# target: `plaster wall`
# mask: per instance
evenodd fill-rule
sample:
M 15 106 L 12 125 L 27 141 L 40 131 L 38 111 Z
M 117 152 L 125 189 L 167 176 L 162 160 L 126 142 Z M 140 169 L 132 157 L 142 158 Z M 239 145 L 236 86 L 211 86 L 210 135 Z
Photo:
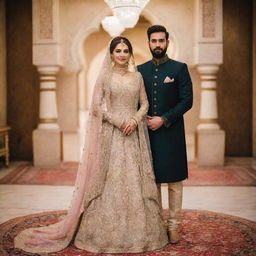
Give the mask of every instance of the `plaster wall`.
M 91 88 L 87 82 L 89 73 L 96 75 L 95 65 L 97 54 L 103 50 L 111 38 L 100 26 L 100 21 L 111 12 L 103 0 L 59 0 L 59 36 L 60 54 L 62 67 L 57 76 L 57 102 L 60 128 L 64 134 L 70 134 L 71 137 L 76 134 L 81 126 L 79 119 L 79 111 L 87 111 L 89 104 L 89 92 Z M 254 78 L 254 88 L 252 92 L 251 59 L 251 44 L 252 30 L 250 30 L 250 24 L 252 17 L 250 10 L 252 1 L 232 0 L 223 0 L 224 24 L 224 63 L 219 70 L 217 83 L 218 105 L 221 126 L 226 132 L 227 136 L 226 155 L 250 156 L 252 147 L 252 107 L 255 114 L 255 74 Z M 8 87 L 4 86 L 4 66 L 0 61 L 0 69 L 3 75 L 0 75 L 0 105 L 0 121 L 5 122 L 4 94 L 7 90 L 7 123 L 12 126 L 11 143 L 11 158 L 26 160 L 32 158 L 32 131 L 36 128 L 38 120 L 38 103 L 39 91 L 38 74 L 32 63 L 32 1 L 7 0 L 6 5 L 7 79 Z M 195 20 L 196 12 L 195 0 L 151 0 L 143 11 L 140 21 L 135 28 L 126 30 L 123 35 L 130 39 L 134 47 L 135 57 L 138 64 L 151 58 L 147 45 L 146 28 L 152 24 L 162 24 L 166 26 L 171 35 L 173 47 L 169 56 L 177 60 L 188 63 L 194 86 L 194 106 L 185 116 L 187 134 L 194 133 L 199 122 L 200 84 L 198 73 L 194 65 Z M 4 10 L 0 8 L 1 31 L 0 42 L 1 48 L 4 37 L 4 25 L 2 17 Z M 72 140 L 66 146 L 69 151 Z M 0 5 L 5 1 L 0 0 Z M 5 59 L 1 56 L 1 61 Z M 255 116 L 253 123 L 255 125 Z
M 6 98 L 6 46 L 5 25 L 5 2 L 4 0 L 0 0 L 0 127 L 6 125 L 6 111 L 7 107 Z
M 223 65 L 221 65 L 218 75 L 218 91 L 217 89 L 220 125 L 226 132 L 226 150 L 225 155 L 230 156 L 248 156 L 252 154 L 252 102 L 256 100 L 252 98 L 252 11 L 252 1 L 234 0 L 225 0 L 223 3 L 223 8 L 224 12 L 223 17 L 223 48 L 224 52 Z
M 254 0 L 253 5 L 253 12 L 252 25 L 253 43 L 253 69 L 252 73 L 253 77 L 253 115 L 253 123 L 252 127 L 253 131 L 252 137 L 253 135 L 253 156 L 256 157 L 256 3 Z
M 60 32 L 63 67 L 58 76 L 58 93 L 59 121 L 61 128 L 64 132 L 75 132 L 79 125 L 79 107 L 88 108 L 89 102 L 78 102 L 79 98 L 87 99 L 79 96 L 79 73 L 84 72 L 85 79 L 84 83 L 86 88 L 86 75 L 93 59 L 97 53 L 106 47 L 111 38 L 100 26 L 101 20 L 106 16 L 112 14 L 108 7 L 104 2 L 99 0 L 91 1 L 80 1 L 76 0 L 72 1 L 62 0 L 60 3 Z M 134 47 L 135 56 L 139 59 L 138 64 L 151 58 L 147 43 L 146 29 L 149 25 L 158 23 L 166 26 L 170 32 L 172 43 L 171 50 L 173 58 L 187 63 L 192 66 L 194 61 L 193 56 L 194 32 L 193 32 L 195 1 L 181 0 L 168 1 L 160 0 L 156 1 L 152 0 L 146 7 L 142 14 L 143 18 L 135 28 L 126 30 L 123 35 L 128 37 L 131 41 Z M 192 121 L 199 108 L 195 100 L 195 110 L 190 116 L 187 128 L 191 132 L 195 130 L 196 122 Z M 191 71 L 192 76 L 196 76 L 195 72 Z M 88 88 L 83 91 L 88 92 Z
M 33 156 L 32 143 L 32 131 L 36 128 L 38 119 L 39 89 L 36 68 L 32 64 L 32 1 L 28 0 L 21 1 L 17 0 L 12 0 L 10 1 L 6 1 L 6 48 L 7 52 L 6 59 L 7 66 L 6 70 L 7 88 L 7 122 L 11 127 L 9 144 L 10 142 L 11 159 L 20 160 L 32 160 Z

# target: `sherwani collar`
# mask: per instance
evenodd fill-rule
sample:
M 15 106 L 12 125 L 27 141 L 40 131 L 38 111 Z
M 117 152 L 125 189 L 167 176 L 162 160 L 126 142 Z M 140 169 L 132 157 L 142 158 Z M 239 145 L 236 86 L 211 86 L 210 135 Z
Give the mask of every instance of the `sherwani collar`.
M 168 61 L 169 59 L 168 55 L 166 54 L 160 59 L 152 58 L 152 61 L 154 65 L 159 65 L 164 63 Z

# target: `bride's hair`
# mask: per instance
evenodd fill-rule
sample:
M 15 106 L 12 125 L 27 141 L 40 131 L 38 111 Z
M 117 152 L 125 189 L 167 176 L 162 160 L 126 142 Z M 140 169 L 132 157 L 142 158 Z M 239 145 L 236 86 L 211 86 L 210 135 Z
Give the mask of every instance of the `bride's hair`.
M 110 48 L 110 53 L 112 54 L 114 50 L 119 43 L 123 43 L 127 45 L 129 50 L 129 52 L 132 56 L 133 54 L 133 49 L 131 44 L 129 40 L 125 37 L 118 36 L 118 37 L 113 38 L 110 44 L 109 50 Z

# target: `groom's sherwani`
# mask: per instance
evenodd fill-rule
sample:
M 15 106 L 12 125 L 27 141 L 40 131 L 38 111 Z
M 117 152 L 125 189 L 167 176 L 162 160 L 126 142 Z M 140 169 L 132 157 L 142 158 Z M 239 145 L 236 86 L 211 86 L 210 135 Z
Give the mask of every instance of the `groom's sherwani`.
M 150 107 L 149 108 L 148 115 L 153 116 L 161 116 L 165 121 L 164 125 L 156 131 L 149 130 L 149 134 L 153 159 L 154 169 L 157 183 L 164 183 L 177 182 L 186 179 L 188 175 L 185 136 L 183 114 L 191 108 L 193 99 L 192 88 L 192 84 L 186 64 L 169 59 L 167 55 L 157 65 L 154 59 L 138 66 L 138 70 L 142 74 Z

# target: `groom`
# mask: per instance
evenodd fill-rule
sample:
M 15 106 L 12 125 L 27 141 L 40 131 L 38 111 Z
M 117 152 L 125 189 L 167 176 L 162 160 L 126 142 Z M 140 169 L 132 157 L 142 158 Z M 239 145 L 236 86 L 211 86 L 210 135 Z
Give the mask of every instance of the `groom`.
M 192 91 L 192 84 L 188 70 L 187 65 L 169 58 L 166 53 L 169 43 L 169 34 L 164 26 L 155 25 L 148 28 L 147 32 L 149 47 L 153 57 L 150 61 L 138 66 L 138 70 L 142 74 L 145 86 L 150 107 L 148 113 L 148 127 L 156 181 L 161 196 L 161 183 L 168 183 L 169 214 L 168 225 L 168 233 L 170 243 L 177 243 L 181 238 L 178 232 L 178 227 L 180 223 L 180 214 L 182 206 L 182 198 L 183 186 L 182 181 L 188 177 L 186 149 L 183 115 L 192 107 L 193 96 Z

